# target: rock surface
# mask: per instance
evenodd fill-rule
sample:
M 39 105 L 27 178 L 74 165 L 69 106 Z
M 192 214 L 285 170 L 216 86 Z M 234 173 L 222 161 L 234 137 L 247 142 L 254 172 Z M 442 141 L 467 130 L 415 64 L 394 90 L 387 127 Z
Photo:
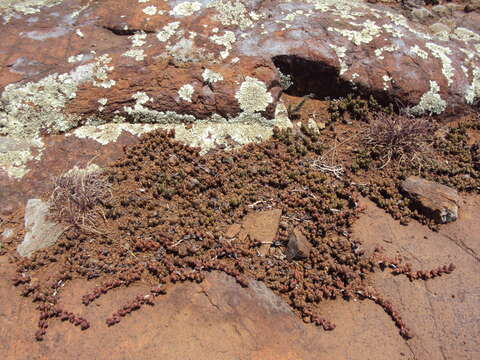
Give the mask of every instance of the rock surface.
M 309 256 L 312 246 L 301 230 L 298 227 L 293 229 L 289 236 L 288 246 L 286 255 L 288 260 L 307 258 Z
M 282 212 L 280 209 L 269 210 L 251 213 L 246 216 L 242 222 L 242 228 L 239 235 L 240 240 L 241 239 L 247 236 L 263 244 L 258 248 L 261 255 L 266 255 L 268 252 L 277 234 Z
M 25 210 L 25 236 L 23 241 L 17 246 L 17 252 L 22 256 L 29 256 L 36 251 L 47 247 L 55 243 L 63 232 L 66 226 L 52 222 L 47 219 L 48 209 L 48 204 L 39 199 L 30 199 L 27 203 Z
M 13 5 L 4 17 L 0 85 L 3 106 L 1 113 L 4 134 L 19 135 L 17 124 L 27 124 L 21 135 L 33 136 L 43 129 L 53 133 L 67 131 L 86 124 L 133 121 L 140 123 L 179 123 L 210 118 L 215 115 L 235 117 L 245 113 L 257 113 L 271 119 L 282 88 L 278 68 L 293 78 L 292 93 L 315 93 L 320 96 L 342 96 L 355 87 L 384 99 L 397 99 L 417 113 L 435 114 L 464 112 L 480 95 L 478 66 L 480 62 L 480 15 L 475 12 L 466 13 L 443 6 L 433 8 L 433 13 L 451 17 L 453 23 L 462 23 L 446 33 L 432 34 L 426 25 L 413 23 L 396 8 L 361 1 L 341 0 L 250 1 L 216 0 L 198 2 L 176 1 L 147 2 L 108 0 L 100 2 L 38 0 L 35 11 L 19 11 Z M 48 51 L 37 51 L 40 46 Z
M 436 233 L 416 222 L 404 227 L 369 201 L 361 201 L 367 209 L 354 226 L 352 237 L 363 242 L 363 247 L 368 253 L 381 244 L 392 257 L 400 251 L 415 268 L 432 268 L 441 263 L 455 262 L 458 268 L 450 275 L 424 282 L 411 282 L 403 276 L 392 277 L 387 271 L 375 274 L 374 285 L 384 296 L 390 298 L 416 336 L 407 342 L 398 335 L 398 330 L 388 316 L 380 307 L 369 301 L 322 301 L 322 315 L 338 325 L 334 331 L 326 332 L 314 326 L 305 324 L 291 312 L 290 308 L 264 287 L 254 282 L 249 288 L 243 288 L 231 278 L 222 274 L 211 273 L 202 284 L 188 283 L 176 285 L 157 301 L 155 306 L 143 308 L 125 317 L 117 326 L 107 327 L 104 319 L 111 316 L 112 308 L 120 308 L 126 300 L 148 291 L 150 288 L 139 285 L 116 289 L 98 299 L 95 306 L 83 306 L 80 295 L 90 292 L 96 285 L 95 280 L 76 280 L 68 282 L 62 290 L 62 306 L 90 320 L 91 328 L 83 332 L 66 323 L 52 322 L 47 338 L 42 342 L 31 341 L 37 325 L 38 313 L 30 299 L 18 296 L 18 290 L 10 284 L 16 268 L 0 257 L 0 338 L 0 353 L 5 360 L 47 359 L 143 359 L 162 358 L 174 360 L 181 359 L 303 360 L 334 359 L 365 360 L 365 354 L 372 360 L 456 359 L 475 360 L 480 356 L 480 286 L 478 274 L 480 270 L 480 244 L 477 240 L 480 229 L 478 217 L 480 197 L 474 196 L 465 199 L 465 215 L 456 222 L 445 225 Z
M 402 182 L 401 185 L 402 190 L 411 198 L 425 215 L 438 223 L 447 223 L 457 220 L 458 216 L 458 207 L 460 198 L 456 190 L 447 186 L 420 178 L 415 176 L 411 176 Z

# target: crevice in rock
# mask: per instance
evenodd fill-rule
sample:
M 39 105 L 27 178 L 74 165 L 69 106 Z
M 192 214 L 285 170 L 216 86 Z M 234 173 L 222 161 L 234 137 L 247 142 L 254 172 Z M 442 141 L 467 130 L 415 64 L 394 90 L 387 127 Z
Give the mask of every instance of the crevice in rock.
M 116 35 L 121 36 L 131 36 L 137 33 L 143 32 L 146 33 L 153 33 L 155 32 L 151 30 L 139 29 L 124 29 L 113 27 L 103 26 L 103 28 L 111 32 Z
M 348 81 L 341 79 L 336 68 L 321 61 L 314 61 L 293 55 L 279 55 L 272 58 L 273 64 L 285 75 L 289 75 L 293 83 L 289 88 L 285 90 L 285 93 L 292 96 L 302 97 L 311 94 L 318 99 L 324 99 L 329 98 L 333 99 L 338 98 L 345 97 L 350 94 L 360 95 L 361 97 L 368 98 L 371 94 L 381 105 L 386 105 L 392 101 L 391 97 L 385 92 L 374 91 Z

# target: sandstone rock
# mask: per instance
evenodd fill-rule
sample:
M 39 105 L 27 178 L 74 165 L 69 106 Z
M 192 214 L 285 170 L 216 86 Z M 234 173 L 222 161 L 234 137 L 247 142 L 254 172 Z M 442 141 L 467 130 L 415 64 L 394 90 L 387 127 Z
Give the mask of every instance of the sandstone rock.
M 239 224 L 233 224 L 229 226 L 228 227 L 224 234 L 226 238 L 233 238 L 238 235 L 241 229 L 241 225 Z
M 458 193 L 455 189 L 430 181 L 415 176 L 411 176 L 402 182 L 401 185 L 402 190 L 413 200 L 422 212 L 425 215 L 438 223 L 446 223 L 454 221 L 458 218 L 458 207 L 460 200 Z
M 310 253 L 312 246 L 308 240 L 299 228 L 294 228 L 289 236 L 288 246 L 286 255 L 288 260 L 303 259 L 308 257 Z
M 254 239 L 262 244 L 259 249 L 260 254 L 264 256 L 268 254 L 271 244 L 274 240 L 277 234 L 282 212 L 282 209 L 273 209 L 264 211 L 252 213 L 245 217 L 242 223 L 242 231 L 252 239 Z
M 54 223 L 47 219 L 48 209 L 48 204 L 39 199 L 30 199 L 27 203 L 25 210 L 25 231 L 26 233 L 23 241 L 17 246 L 17 252 L 22 256 L 29 256 L 36 251 L 47 247 L 55 243 L 66 228 L 64 225 Z
M 304 0 L 270 2 L 238 1 L 235 6 L 231 2 L 205 1 L 187 11 L 176 2 L 151 5 L 136 1 L 108 0 L 83 6 L 76 0 L 56 1 L 52 6 L 35 9 L 35 13 L 11 15 L 2 26 L 4 56 L 0 61 L 0 87 L 3 107 L 0 115 L 3 133 L 13 135 L 36 135 L 42 130 L 53 132 L 68 131 L 86 123 L 97 124 L 106 122 L 169 123 L 189 122 L 214 116 L 235 117 L 249 111 L 271 120 L 282 89 L 278 69 L 294 78 L 294 85 L 287 90 L 293 94 L 315 93 L 319 96 L 344 96 L 355 87 L 380 95 L 385 100 L 399 99 L 406 106 L 422 103 L 426 114 L 459 113 L 466 110 L 480 92 L 472 71 L 479 65 L 477 29 L 466 29 L 462 38 L 440 43 L 431 40 L 426 27 L 412 23 L 397 9 L 361 1 Z M 465 15 L 461 25 L 479 22 L 473 15 Z M 442 104 L 433 111 L 428 106 L 434 99 Z M 385 86 L 384 76 L 388 75 L 396 86 Z M 448 7 L 433 7 L 437 13 L 449 12 Z M 465 65 L 470 71 L 461 71 Z

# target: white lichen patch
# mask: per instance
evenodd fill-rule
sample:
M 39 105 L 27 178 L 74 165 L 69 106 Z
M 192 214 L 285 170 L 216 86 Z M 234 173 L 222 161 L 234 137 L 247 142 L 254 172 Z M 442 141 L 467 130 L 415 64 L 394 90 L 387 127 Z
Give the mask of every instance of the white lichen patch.
M 104 106 L 107 104 L 108 100 L 107 98 L 101 98 L 97 100 L 99 101 L 97 102 L 101 105 L 98 107 L 98 111 L 100 111 L 100 112 L 104 110 Z
M 367 44 L 371 42 L 375 37 L 379 35 L 381 31 L 381 27 L 380 27 L 370 20 L 366 20 L 362 25 L 362 29 L 359 31 L 354 30 L 342 29 L 330 27 L 326 30 L 333 32 L 337 32 L 348 39 L 356 45 L 359 46 L 363 44 Z
M 110 72 L 113 71 L 114 67 L 109 65 L 112 61 L 112 58 L 108 54 L 104 54 L 97 58 L 93 68 L 93 85 L 97 87 L 109 88 L 115 85 L 116 81 L 108 78 Z
M 139 47 L 143 46 L 146 42 L 147 35 L 145 32 L 141 31 L 142 32 L 138 32 L 133 35 L 129 37 L 131 39 L 132 43 L 132 47 Z
M 438 45 L 434 43 L 428 42 L 424 45 L 432 52 L 432 55 L 440 60 L 442 64 L 442 72 L 447 80 L 448 85 L 452 85 L 453 81 L 454 70 L 452 66 L 452 61 L 449 56 L 452 54 L 452 50 L 450 48 Z
M 465 102 L 470 105 L 474 104 L 475 101 L 480 99 L 480 68 L 476 66 L 472 71 L 473 80 L 471 84 L 467 89 L 465 95 Z
M 248 113 L 260 112 L 265 111 L 269 104 L 273 102 L 272 95 L 267 90 L 265 83 L 255 78 L 251 77 L 247 77 L 245 81 L 241 85 L 238 91 L 236 92 L 235 97 L 238 101 L 241 109 Z
M 7 23 L 10 19 L 16 15 L 29 15 L 41 12 L 40 11 L 42 7 L 51 7 L 56 5 L 62 2 L 64 0 L 2 0 L 0 3 L 0 13 L 3 17 L 5 23 Z
M 76 29 L 75 34 L 76 32 L 76 35 L 83 39 L 85 37 L 83 33 L 80 29 Z
M 173 16 L 177 16 L 181 17 L 185 16 L 189 16 L 193 14 L 201 9 L 202 5 L 201 3 L 196 1 L 190 2 L 186 1 L 188 2 L 183 2 L 177 5 L 170 11 L 170 15 Z
M 156 14 L 157 12 L 157 7 L 152 5 L 153 6 L 149 6 L 143 9 L 142 12 L 143 12 L 148 15 L 152 16 Z
M 73 63 L 82 61 L 83 60 L 85 55 L 83 54 L 79 54 L 75 56 L 70 56 L 67 60 L 69 63 Z
M 231 49 L 232 49 L 232 44 L 236 41 L 236 37 L 234 33 L 231 31 L 224 31 L 226 32 L 222 35 L 214 35 L 210 37 L 210 40 L 214 42 L 214 43 L 225 47 L 225 50 L 220 52 L 222 59 L 224 59 L 228 57 Z
M 428 53 L 420 48 L 418 45 L 415 45 L 410 48 L 410 52 L 415 55 L 425 60 L 428 59 Z
M 379 48 L 374 51 L 375 55 L 378 59 L 383 60 L 384 58 L 383 52 L 394 52 L 400 50 L 400 47 L 396 44 L 391 44 L 393 45 L 386 46 Z
M 122 56 L 126 57 L 130 57 L 136 60 L 137 61 L 143 61 L 146 56 L 143 49 L 131 49 L 122 54 Z
M 209 69 L 205 69 L 202 74 L 202 77 L 205 83 L 207 83 L 212 84 L 216 82 L 221 81 L 224 79 L 222 74 L 215 72 Z
M 391 77 L 387 75 L 383 75 L 382 80 L 383 78 L 384 87 L 382 88 L 386 91 L 388 90 L 389 84 L 392 80 L 392 78 Z
M 86 138 L 94 140 L 103 145 L 106 145 L 117 140 L 124 130 L 134 135 L 138 135 L 155 130 L 161 127 L 161 125 L 149 124 L 140 124 L 118 123 L 109 123 L 97 126 L 83 126 L 76 129 L 68 135 L 74 135 L 79 138 Z
M 134 107 L 130 107 L 126 106 L 124 107 L 124 111 L 128 114 L 133 114 L 131 113 L 142 111 L 146 109 L 143 105 L 144 105 L 149 101 L 151 100 L 149 96 L 144 92 L 136 92 L 136 93 L 132 95 L 132 98 L 136 100 Z
M 238 26 L 242 30 L 252 26 L 254 22 L 260 19 L 261 15 L 251 12 L 250 14 L 247 9 L 243 3 L 239 1 L 223 0 L 215 0 L 208 3 L 207 8 L 214 8 L 217 12 L 213 19 L 220 22 L 225 26 Z
M 450 36 L 451 37 L 464 42 L 475 41 L 480 42 L 480 35 L 466 28 L 461 27 L 457 27 L 454 31 Z
M 335 52 L 339 60 L 340 66 L 340 68 L 339 75 L 343 75 L 344 73 L 348 71 L 348 67 L 344 59 L 346 55 L 346 47 L 342 46 L 337 46 L 333 44 L 330 44 L 330 46 Z
M 426 114 L 431 115 L 438 115 L 442 113 L 445 109 L 447 105 L 446 101 L 442 99 L 439 93 L 440 89 L 438 85 L 435 81 L 430 81 L 430 89 L 427 93 L 423 94 L 418 104 L 410 109 L 409 112 L 414 115 L 422 115 Z
M 178 91 L 179 98 L 187 102 L 192 102 L 192 98 L 194 91 L 194 87 L 190 84 L 186 84 L 182 86 Z
M 162 30 L 158 31 L 156 35 L 157 39 L 162 42 L 165 42 L 169 40 L 171 36 L 173 36 L 177 31 L 180 26 L 180 22 L 171 22 L 163 27 Z

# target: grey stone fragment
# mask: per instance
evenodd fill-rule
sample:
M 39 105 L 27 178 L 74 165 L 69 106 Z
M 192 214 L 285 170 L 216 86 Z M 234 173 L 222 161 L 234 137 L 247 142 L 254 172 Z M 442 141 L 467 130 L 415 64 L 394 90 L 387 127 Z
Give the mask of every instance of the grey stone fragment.
M 433 7 L 432 8 L 432 12 L 436 15 L 440 17 L 447 17 L 451 15 L 451 9 L 443 5 L 437 5 Z
M 312 246 L 308 240 L 299 228 L 295 228 L 289 235 L 289 240 L 286 255 L 288 260 L 296 260 L 307 258 L 309 257 Z
M 412 199 L 424 215 L 432 219 L 437 223 L 447 223 L 457 220 L 458 216 L 458 206 L 460 202 L 460 198 L 456 190 L 447 186 L 415 176 L 411 176 L 401 183 L 401 187 L 408 197 Z
M 451 29 L 446 25 L 442 23 L 435 23 L 429 26 L 430 31 L 434 34 L 446 33 L 446 34 L 450 33 Z
M 420 22 L 429 18 L 433 17 L 433 15 L 428 9 L 421 7 L 423 8 L 417 8 L 412 10 L 412 16 Z
M 27 203 L 25 211 L 25 236 L 23 241 L 17 246 L 17 252 L 22 256 L 29 256 L 36 251 L 47 247 L 55 243 L 66 228 L 67 226 L 55 223 L 47 219 L 49 204 L 39 199 L 30 199 Z

